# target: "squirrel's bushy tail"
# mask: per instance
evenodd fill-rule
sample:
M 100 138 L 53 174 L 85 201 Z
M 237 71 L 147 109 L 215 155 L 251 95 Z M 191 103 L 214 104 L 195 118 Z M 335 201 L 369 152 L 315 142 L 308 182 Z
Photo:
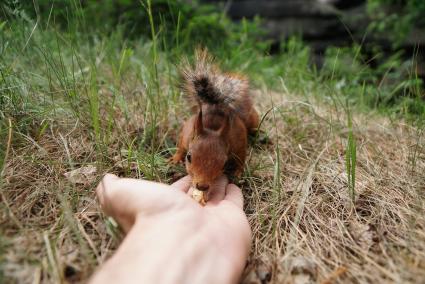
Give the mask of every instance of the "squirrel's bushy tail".
M 243 76 L 238 74 L 226 73 L 221 72 L 219 68 L 213 63 L 213 58 L 206 49 L 202 49 L 198 48 L 195 52 L 195 64 L 190 64 L 186 58 L 180 68 L 183 84 L 183 90 L 189 95 L 191 100 L 195 100 L 198 104 L 221 105 L 241 114 L 245 111 L 244 108 L 249 104 L 250 99 L 248 94 L 249 86 L 248 80 Z

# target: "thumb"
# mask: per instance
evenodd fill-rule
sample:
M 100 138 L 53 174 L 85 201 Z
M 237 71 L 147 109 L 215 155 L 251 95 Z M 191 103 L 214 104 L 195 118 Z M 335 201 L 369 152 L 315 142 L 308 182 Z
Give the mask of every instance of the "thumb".
M 126 198 L 119 191 L 120 178 L 118 176 L 111 174 L 106 174 L 100 182 L 96 189 L 96 193 L 101 207 L 103 212 L 107 215 L 113 218 L 118 222 L 125 232 L 129 231 L 134 223 L 137 214 L 136 207 L 132 206 L 121 206 L 127 202 L 121 199 Z
M 155 213 L 170 207 L 175 199 L 175 195 L 185 195 L 178 191 L 170 190 L 169 186 L 163 184 L 142 180 L 126 178 L 120 178 L 111 174 L 106 174 L 97 187 L 96 192 L 103 211 L 108 215 L 112 217 L 127 231 L 130 229 L 138 215 L 149 214 Z
M 102 208 L 104 211 L 108 211 L 107 206 L 108 208 L 111 202 L 108 197 L 110 194 L 106 193 L 111 190 L 111 187 L 112 181 L 120 179 L 119 178 L 119 177 L 113 174 L 112 174 L 107 173 L 102 179 L 98 185 L 96 189 L 96 193 L 100 204 Z

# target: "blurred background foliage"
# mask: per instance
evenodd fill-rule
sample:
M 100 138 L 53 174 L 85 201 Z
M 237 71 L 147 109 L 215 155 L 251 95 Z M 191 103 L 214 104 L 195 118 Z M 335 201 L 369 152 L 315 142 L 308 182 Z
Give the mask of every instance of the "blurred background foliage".
M 390 112 L 400 113 L 423 117 L 425 112 L 423 76 L 417 72 L 420 64 L 416 59 L 419 48 L 407 49 L 403 46 L 409 35 L 416 30 L 423 30 L 425 23 L 425 0 L 368 0 L 366 4 L 369 22 L 365 33 L 372 34 L 374 38 L 369 42 L 354 41 L 343 46 L 327 46 L 319 64 L 314 60 L 315 54 L 300 35 L 281 40 L 278 49 L 274 48 L 275 42 L 266 36 L 259 17 L 234 21 L 227 17 L 222 6 L 194 1 L 176 1 L 164 0 L 142 1 L 120 0 L 90 1 L 68 0 L 39 0 L 33 1 L 5 0 L 0 3 L 0 31 L 5 24 L 29 23 L 33 26 L 44 29 L 51 27 L 69 35 L 78 35 L 78 39 L 84 38 L 88 41 L 97 41 L 99 37 L 113 34 L 118 31 L 122 34 L 121 38 L 126 42 L 143 39 L 150 40 L 154 37 L 159 49 L 166 50 L 171 60 L 177 60 L 182 53 L 190 54 L 195 46 L 201 45 L 206 46 L 214 53 L 222 57 L 225 65 L 242 66 L 243 71 L 254 77 L 271 78 L 288 75 L 301 69 L 305 70 L 303 77 L 307 73 L 351 100 L 373 108 L 381 108 Z M 275 66 L 277 62 L 291 62 L 295 70 L 283 70 Z M 300 89 L 301 80 L 292 80 L 293 90 Z M 265 57 L 257 61 L 259 55 L 267 55 L 272 53 L 273 58 Z M 270 80 L 270 85 L 279 84 L 279 80 Z M 382 39 L 392 45 L 382 44 Z M 152 30 L 151 19 L 154 24 Z
M 369 28 L 372 32 L 376 32 L 382 36 L 389 37 L 394 43 L 394 48 L 402 45 L 407 36 L 411 33 L 413 29 L 417 28 L 421 29 L 425 28 L 425 1 L 421 0 L 368 0 L 367 9 L 372 21 Z
M 148 1 L 118 0 L 92 1 L 66 0 L 39 0 L 34 2 L 30 1 L 7 0 L 2 4 L 3 17 L 11 19 L 19 17 L 28 20 L 34 20 L 39 19 L 44 25 L 53 24 L 59 27 L 63 30 L 72 32 L 83 31 L 90 35 L 107 34 L 114 32 L 118 28 L 122 29 L 124 38 L 133 39 L 141 37 L 151 38 L 151 28 L 148 10 Z M 179 48 L 192 48 L 196 45 L 201 44 L 213 48 L 228 47 L 240 38 L 241 33 L 246 39 L 255 39 L 261 34 L 257 22 L 245 22 L 241 24 L 235 24 L 220 10 L 215 5 L 201 4 L 195 1 L 189 3 L 187 1 L 154 0 L 150 2 L 154 26 L 161 35 L 162 47 Z M 250 44 L 255 45 L 254 40 Z

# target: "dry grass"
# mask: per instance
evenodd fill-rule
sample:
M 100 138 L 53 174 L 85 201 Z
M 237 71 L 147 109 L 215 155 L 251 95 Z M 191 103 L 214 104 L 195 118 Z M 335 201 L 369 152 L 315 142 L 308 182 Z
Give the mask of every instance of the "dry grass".
M 309 102 L 299 97 L 265 91 L 257 91 L 258 107 L 262 115 L 275 106 L 267 115 L 262 126 L 272 143 L 251 146 L 246 172 L 242 182 L 248 215 L 254 235 L 251 254 L 244 278 L 243 283 L 277 283 L 298 282 L 301 278 L 318 283 L 425 283 L 425 278 L 425 175 L 424 143 L 421 131 L 401 122 L 392 123 L 387 119 L 371 115 L 353 115 L 353 133 L 357 143 L 356 196 L 354 203 L 350 198 L 345 165 L 345 152 L 348 134 L 346 113 L 341 110 Z M 83 122 L 72 118 L 54 119 L 42 136 L 36 138 L 13 133 L 13 146 L 10 150 L 4 175 L 1 199 L 1 249 L 5 252 L 3 261 L 4 281 L 8 283 L 38 283 L 77 282 L 86 280 L 98 264 L 103 262 L 119 244 L 119 235 L 113 230 L 114 226 L 101 214 L 93 191 L 97 181 L 106 171 L 133 177 L 141 177 L 145 167 L 149 167 L 145 157 L 136 154 L 129 158 L 129 144 L 140 139 L 140 129 L 145 120 L 136 104 L 128 109 L 128 120 L 119 110 L 114 113 L 114 126 L 104 147 L 99 147 Z M 176 126 L 185 114 L 178 106 L 171 106 L 168 118 L 158 121 L 157 138 L 171 146 L 175 140 Z M 165 163 L 167 148 L 157 149 L 157 171 L 152 175 L 153 179 L 169 182 L 182 174 L 182 168 L 169 168 Z M 76 185 L 65 179 L 64 173 L 92 164 L 98 169 L 94 176 L 83 177 Z
M 272 140 L 277 141 L 281 150 L 280 198 L 276 200 L 276 193 L 272 186 L 272 168 L 276 159 L 270 150 L 265 149 L 257 158 L 261 159 L 260 164 L 271 164 L 264 172 L 258 172 L 248 179 L 247 207 L 256 237 L 253 248 L 252 263 L 264 262 L 270 268 L 272 279 L 278 283 L 286 282 L 298 272 L 293 266 L 294 259 L 304 258 L 314 270 L 309 269 L 312 278 L 319 282 L 327 280 L 337 270 L 343 268 L 347 271 L 338 279 L 342 282 L 379 283 L 387 282 L 408 283 L 420 283 L 425 281 L 424 187 L 425 181 L 423 172 L 425 168 L 423 143 L 416 130 L 402 123 L 392 124 L 383 118 L 371 116 L 355 116 L 354 134 L 357 142 L 356 199 L 354 203 L 350 200 L 345 165 L 345 150 L 347 142 L 347 132 L 344 115 L 331 109 L 308 105 L 276 95 L 275 100 L 282 106 L 277 119 L 277 132 L 272 131 Z

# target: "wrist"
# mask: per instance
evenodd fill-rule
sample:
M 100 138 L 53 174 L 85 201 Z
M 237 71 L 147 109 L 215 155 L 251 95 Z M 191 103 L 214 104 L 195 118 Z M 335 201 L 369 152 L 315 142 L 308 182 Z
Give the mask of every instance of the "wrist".
M 235 259 L 228 258 L 228 255 L 217 238 L 208 231 L 208 226 L 204 226 L 205 222 L 199 216 L 195 218 L 191 215 L 187 215 L 183 212 L 177 212 L 173 215 L 168 215 L 166 220 L 163 216 L 160 221 L 153 218 L 148 221 L 142 219 L 137 220 L 131 233 L 139 240 L 140 248 L 139 263 L 144 263 L 148 265 L 142 272 L 140 276 L 147 283 L 235 283 L 239 278 L 245 263 L 244 259 L 242 266 Z
M 154 283 L 237 283 L 244 266 L 246 258 L 236 253 L 229 253 L 228 241 L 235 236 L 226 236 L 216 230 L 212 232 L 205 219 L 202 215 L 194 217 L 193 211 L 177 211 L 172 214 L 153 216 L 136 216 L 134 224 L 115 254 L 105 264 L 102 270 L 93 279 L 93 283 L 131 283 L 135 282 Z M 236 246 L 230 246 L 230 250 L 240 251 Z M 242 243 L 236 240 L 236 244 Z

